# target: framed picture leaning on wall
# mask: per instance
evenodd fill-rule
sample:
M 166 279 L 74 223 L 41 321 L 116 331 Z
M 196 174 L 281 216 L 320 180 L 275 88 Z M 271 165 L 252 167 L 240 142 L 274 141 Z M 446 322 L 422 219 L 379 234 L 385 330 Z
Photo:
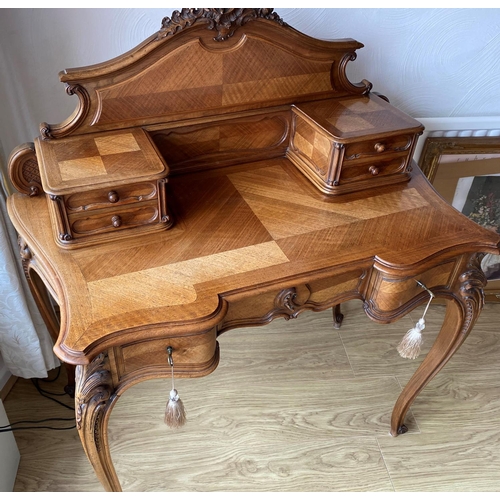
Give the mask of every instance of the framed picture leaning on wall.
M 428 178 L 440 195 L 455 208 L 482 226 L 500 234 L 500 137 L 428 137 L 425 141 L 418 163 L 423 172 Z M 500 256 L 486 255 L 482 262 L 482 266 L 489 283 L 485 289 L 486 300 L 500 302 Z

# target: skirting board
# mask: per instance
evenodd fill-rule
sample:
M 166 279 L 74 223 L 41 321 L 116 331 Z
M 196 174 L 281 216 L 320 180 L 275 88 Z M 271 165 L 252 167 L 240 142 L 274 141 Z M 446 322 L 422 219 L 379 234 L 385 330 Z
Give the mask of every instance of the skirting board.
M 6 382 L 0 389 L 0 400 L 5 401 L 8 395 L 15 384 L 18 378 L 17 376 L 11 375 Z

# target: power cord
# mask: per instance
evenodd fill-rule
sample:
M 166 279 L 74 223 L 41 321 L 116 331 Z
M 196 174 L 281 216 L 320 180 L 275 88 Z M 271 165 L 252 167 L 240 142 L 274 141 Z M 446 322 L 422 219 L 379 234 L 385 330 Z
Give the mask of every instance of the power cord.
M 0 426 L 0 433 L 29 429 L 39 429 L 62 430 L 70 430 L 75 428 L 76 424 L 70 427 L 60 428 L 62 427 L 41 426 L 37 425 L 38 426 L 17 427 L 22 424 L 38 424 L 47 422 L 70 421 L 75 422 L 75 417 L 71 418 L 50 418 L 39 420 L 29 420 L 16 422 L 5 426 Z M 40 382 L 49 383 L 55 382 L 59 377 L 61 370 L 61 366 L 59 366 L 57 374 L 54 378 L 49 380 L 41 379 L 30 379 L 39 393 L 39 394 L 74 412 L 74 408 L 52 397 L 53 396 L 66 396 L 68 393 L 56 393 L 48 391 L 40 387 Z

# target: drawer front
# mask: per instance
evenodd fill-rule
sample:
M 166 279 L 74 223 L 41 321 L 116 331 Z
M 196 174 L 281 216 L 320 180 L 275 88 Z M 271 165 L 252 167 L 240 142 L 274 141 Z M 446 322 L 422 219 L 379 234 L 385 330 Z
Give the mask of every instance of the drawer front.
M 379 159 L 377 158 L 365 163 L 346 164 L 342 167 L 340 175 L 340 183 L 376 178 L 387 175 L 399 173 L 404 171 L 408 160 L 406 155 L 394 158 L 384 159 Z
M 356 298 L 361 298 L 361 288 L 364 280 L 368 273 L 368 269 L 359 269 L 336 275 L 313 279 L 306 283 L 280 287 L 273 289 L 261 291 L 257 295 L 249 297 L 244 295 L 234 294 L 225 296 L 224 300 L 228 303 L 228 311 L 219 329 L 219 333 L 237 327 L 256 326 L 266 324 L 277 318 L 293 319 L 306 310 L 320 311 L 331 307 L 337 303 Z
M 108 208 L 131 204 L 156 199 L 158 195 L 157 183 L 152 181 L 117 187 L 101 189 L 85 192 L 77 193 L 65 197 L 65 205 L 68 213 L 75 213 Z
M 167 348 L 172 347 L 172 357 L 174 364 L 175 377 L 193 377 L 206 375 L 216 368 L 218 360 L 218 353 L 215 328 L 210 331 L 194 335 L 163 337 L 156 339 L 141 341 L 113 348 L 116 368 L 119 378 L 122 379 L 129 374 L 140 371 L 147 372 L 169 374 L 171 370 L 168 360 Z
M 382 139 L 377 139 L 350 144 L 346 145 L 343 159 L 344 163 L 359 160 L 375 158 L 392 154 L 397 153 L 407 152 L 411 151 L 413 143 L 416 137 L 414 134 L 404 134 Z
M 381 319 L 385 320 L 395 318 L 401 315 L 407 305 L 419 295 L 424 294 L 427 298 L 429 297 L 424 290 L 417 282 L 418 281 L 430 289 L 437 287 L 451 288 L 456 275 L 457 260 L 452 259 L 431 269 L 413 277 L 399 278 L 392 278 L 381 272 L 375 271 L 372 273 L 366 297 L 370 316 L 375 319 Z
M 74 216 L 70 215 L 69 220 L 71 232 L 74 238 L 78 238 L 99 233 L 116 231 L 151 224 L 160 221 L 158 203 L 157 201 L 153 201 L 139 205 L 116 207 L 116 210 L 109 210 L 79 214 Z

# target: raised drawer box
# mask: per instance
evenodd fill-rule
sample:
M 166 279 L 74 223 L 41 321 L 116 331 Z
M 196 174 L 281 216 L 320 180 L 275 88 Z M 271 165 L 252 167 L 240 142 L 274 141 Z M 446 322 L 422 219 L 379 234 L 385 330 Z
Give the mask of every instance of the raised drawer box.
M 418 137 L 423 132 L 423 126 L 417 121 L 400 111 L 378 96 L 371 94 L 365 97 L 347 98 L 311 102 L 292 106 L 292 135 L 287 155 L 292 162 L 325 194 L 338 194 L 406 181 L 410 178 L 409 167 Z
M 40 174 L 43 188 L 48 197 L 49 206 L 57 244 L 66 247 L 79 247 L 103 241 L 108 241 L 135 234 L 157 231 L 170 227 L 172 223 L 167 206 L 166 186 L 168 167 L 149 137 L 141 128 L 117 131 L 45 141 L 38 139 L 35 146 L 40 165 Z

